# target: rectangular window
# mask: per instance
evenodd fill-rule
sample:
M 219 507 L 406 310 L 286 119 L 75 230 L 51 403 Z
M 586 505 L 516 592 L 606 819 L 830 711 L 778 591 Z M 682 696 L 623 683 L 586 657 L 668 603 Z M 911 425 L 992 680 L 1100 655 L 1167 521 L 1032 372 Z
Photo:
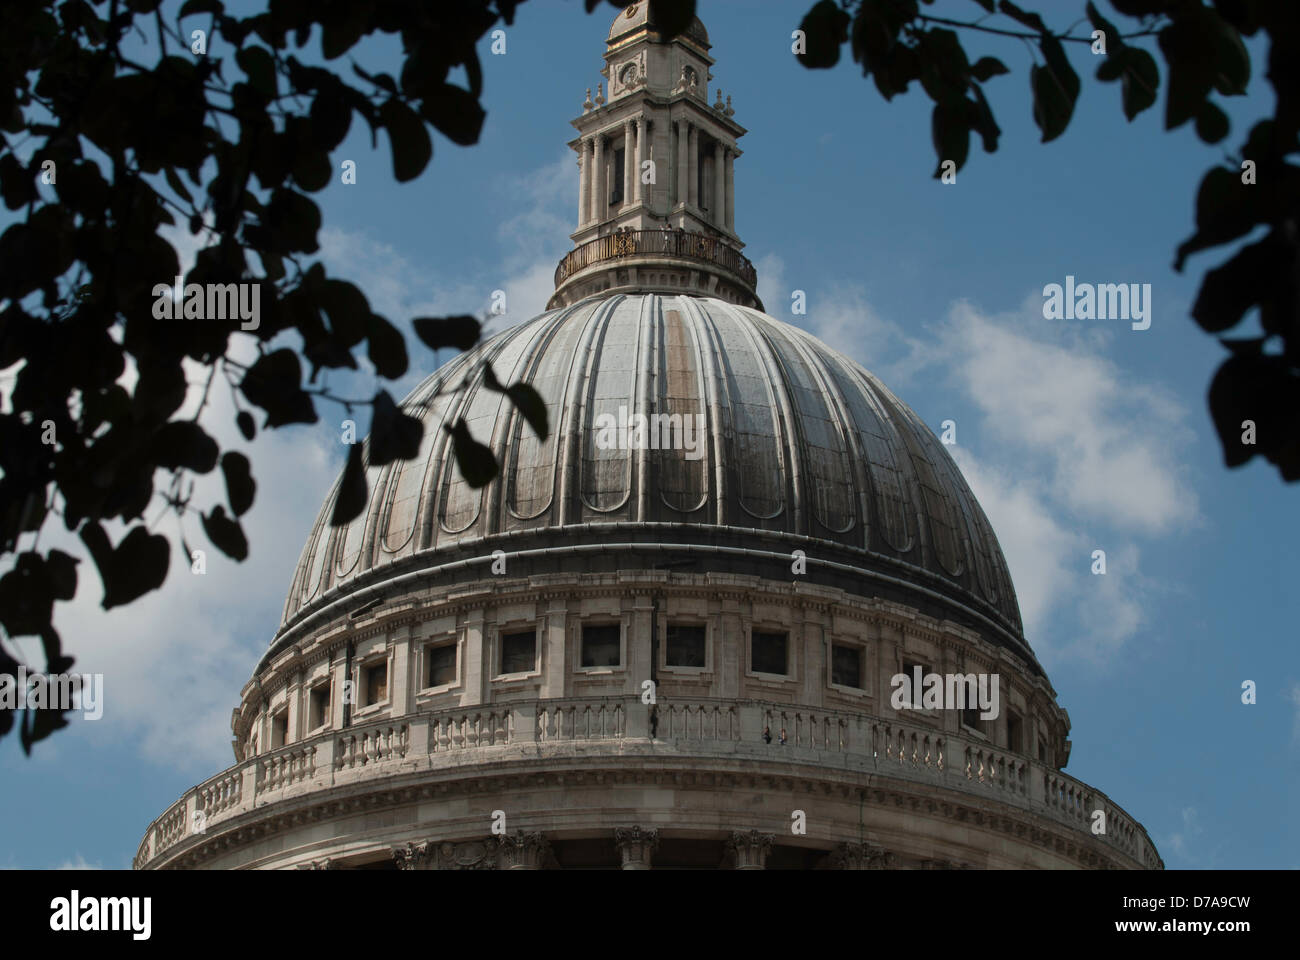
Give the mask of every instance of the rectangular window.
M 906 676 L 911 687 L 912 699 L 912 705 L 914 709 L 921 709 L 925 678 L 929 672 L 927 665 L 904 661 L 902 671 Z M 921 685 L 916 683 L 918 667 L 920 671 Z
M 785 675 L 788 671 L 787 660 L 788 634 L 781 632 L 767 632 L 753 631 L 751 638 L 751 663 L 753 672 Z
M 283 710 L 272 717 L 271 730 L 271 749 L 276 749 L 282 747 L 286 744 L 288 732 L 288 717 L 287 710 Z
M 856 688 L 860 689 L 864 687 L 862 664 L 862 648 L 857 646 L 841 644 L 832 644 L 832 683 L 837 685 Z
M 364 688 L 366 696 L 365 707 L 386 700 L 388 695 L 388 670 L 386 659 L 364 669 Z
M 613 174 L 612 181 L 613 185 L 610 200 L 611 204 L 622 202 L 624 193 L 625 151 L 622 147 L 613 151 Z
M 1008 712 L 1007 726 L 1008 748 L 1011 752 L 1023 753 L 1023 727 L 1021 719 L 1018 715 L 1012 712 Z
M 536 628 L 526 631 L 520 631 L 502 635 L 501 642 L 501 674 L 526 673 L 533 671 L 536 666 Z
M 980 711 L 978 707 L 968 707 L 961 710 L 961 722 L 966 726 L 975 730 L 980 730 Z
M 582 667 L 604 667 L 619 666 L 621 662 L 620 640 L 621 628 L 616 624 L 608 625 L 590 625 L 582 628 L 581 663 Z
M 699 625 L 669 624 L 667 628 L 666 665 L 671 666 L 701 668 L 705 667 L 706 647 L 706 627 Z
M 309 720 L 310 728 L 314 730 L 328 724 L 330 720 L 330 713 L 332 682 L 328 681 L 312 688 L 309 697 Z
M 456 678 L 456 644 L 445 644 L 443 645 L 426 647 L 426 656 L 428 667 L 426 681 L 428 687 L 435 687 L 453 683 Z

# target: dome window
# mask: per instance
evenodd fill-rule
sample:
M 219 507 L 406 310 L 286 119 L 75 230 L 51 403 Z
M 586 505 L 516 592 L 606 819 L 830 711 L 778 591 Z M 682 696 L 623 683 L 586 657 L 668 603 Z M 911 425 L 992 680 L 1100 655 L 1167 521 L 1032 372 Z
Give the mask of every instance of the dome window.
M 285 746 L 288 740 L 288 718 L 287 709 L 283 709 L 272 716 L 271 725 L 271 749 L 276 749 Z
M 363 679 L 362 688 L 365 694 L 365 703 L 361 706 L 372 706 L 388 699 L 388 661 L 384 659 L 363 668 L 362 673 Z
M 921 663 L 904 661 L 902 670 L 911 685 L 912 709 L 923 709 L 923 697 L 924 679 L 931 672 L 928 666 Z M 918 675 L 921 679 L 921 683 L 916 682 Z
M 330 709 L 332 685 L 331 681 L 327 680 L 311 688 L 309 695 L 309 719 L 310 729 L 314 730 L 327 725 L 330 721 Z
M 788 634 L 784 632 L 766 632 L 754 631 L 751 636 L 751 670 L 756 673 L 764 673 L 783 676 L 788 674 Z
M 862 650 L 860 646 L 836 643 L 832 645 L 831 681 L 833 685 L 861 689 L 865 688 Z
M 427 669 L 426 682 L 426 687 L 439 687 L 454 683 L 457 675 L 457 650 L 455 644 L 442 644 L 426 646 L 426 660 L 428 665 Z
M 525 631 L 520 631 L 504 634 L 501 639 L 501 674 L 527 673 L 536 670 L 536 628 Z
M 1020 716 L 1014 712 L 1008 710 L 1007 719 L 1007 748 L 1014 753 L 1024 753 L 1023 734 L 1023 724 Z
M 668 624 L 666 636 L 666 665 L 672 667 L 704 668 L 706 664 L 706 629 L 703 625 L 681 624 Z
M 584 625 L 582 632 L 582 640 L 581 663 L 582 667 L 616 667 L 621 665 L 621 630 L 618 624 Z

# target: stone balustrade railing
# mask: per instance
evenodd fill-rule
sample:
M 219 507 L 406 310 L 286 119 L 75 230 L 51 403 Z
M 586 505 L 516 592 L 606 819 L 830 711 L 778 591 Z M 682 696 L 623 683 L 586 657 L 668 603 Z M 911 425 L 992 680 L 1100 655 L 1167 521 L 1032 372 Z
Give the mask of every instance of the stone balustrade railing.
M 1153 870 L 1162 864 L 1144 830 L 1104 794 L 1055 769 L 970 734 L 951 734 L 917 722 L 760 701 L 661 698 L 653 709 L 635 696 L 533 700 L 413 713 L 400 718 L 369 721 L 325 733 L 249 759 L 190 790 L 150 826 L 134 860 L 138 869 L 186 838 L 272 802 L 351 782 L 434 767 L 447 768 L 500 757 L 482 753 L 527 744 L 544 745 L 566 741 L 615 742 L 638 738 L 673 745 L 684 755 L 727 756 L 815 765 L 922 782 L 992 798 L 1089 834 L 1103 812 L 1106 831 L 1096 838 Z M 765 727 L 773 735 L 770 745 L 762 736 Z

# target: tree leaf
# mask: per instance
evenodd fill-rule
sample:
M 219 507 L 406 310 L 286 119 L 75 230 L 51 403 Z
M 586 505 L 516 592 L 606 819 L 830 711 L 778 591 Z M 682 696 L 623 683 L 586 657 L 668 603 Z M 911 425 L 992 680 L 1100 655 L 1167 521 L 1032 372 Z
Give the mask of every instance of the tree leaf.
M 368 461 L 371 466 L 382 466 L 396 460 L 410 460 L 417 457 L 423 435 L 423 423 L 418 419 L 400 411 L 387 391 L 379 390 L 373 398 L 373 416 L 369 441 Z
M 318 300 L 322 308 L 330 320 L 331 332 L 340 345 L 347 348 L 353 347 L 365 337 L 371 314 L 370 307 L 363 293 L 353 284 L 347 281 L 331 278 L 324 281 Z
M 1001 61 L 994 57 L 987 56 L 979 58 L 971 69 L 971 74 L 978 82 L 984 82 L 994 76 L 1008 74 L 1009 70 Z
M 271 54 L 264 48 L 256 46 L 247 46 L 238 50 L 235 55 L 236 64 L 246 73 L 249 82 L 255 89 L 269 100 L 274 99 L 277 94 L 277 85 L 275 64 Z
M 488 363 L 484 368 L 484 383 L 488 389 L 505 394 L 521 413 L 539 439 L 545 439 L 549 430 L 548 408 L 535 388 L 521 381 L 507 387 L 500 383 L 491 367 Z
M 471 145 L 478 142 L 486 113 L 478 100 L 471 92 L 452 84 L 440 83 L 431 91 L 426 93 L 421 102 L 420 114 L 445 136 L 461 146 Z
M 435 350 L 447 347 L 453 347 L 461 351 L 468 350 L 477 343 L 481 332 L 481 325 L 474 317 L 467 315 L 460 315 L 442 318 L 419 317 L 413 320 L 413 327 L 417 335 L 426 346 Z
M 432 144 L 422 119 L 408 106 L 397 98 L 390 98 L 379 108 L 379 122 L 389 133 L 395 178 L 400 182 L 406 182 L 420 175 L 432 157 Z
M 251 442 L 254 438 L 255 434 L 255 427 L 252 415 L 247 411 L 239 411 L 236 417 L 236 423 L 240 432 L 246 440 Z
M 943 172 L 945 161 L 954 161 L 957 170 L 961 169 L 966 161 L 969 149 L 970 128 L 968 124 L 964 101 L 945 101 L 937 102 L 932 111 L 932 141 L 938 157 L 938 163 L 933 177 L 939 179 Z
M 266 426 L 273 427 L 295 422 L 314 423 L 318 419 L 311 397 L 301 389 L 301 367 L 297 355 L 290 348 L 281 348 L 259 358 L 246 372 L 239 387 L 249 402 L 267 411 Z
M 228 501 L 234 516 L 241 516 L 250 508 L 254 500 L 256 484 L 251 475 L 251 466 L 247 457 L 240 453 L 229 451 L 222 455 L 221 466 L 227 491 Z
M 1196 133 L 1205 143 L 1216 143 L 1222 140 L 1229 134 L 1229 120 L 1225 113 L 1212 102 L 1205 100 L 1202 105 L 1196 119 Z
M 497 474 L 498 466 L 490 448 L 476 441 L 470 434 L 465 421 L 461 417 L 454 426 L 444 425 L 444 429 L 451 435 L 453 443 L 453 453 L 462 476 L 471 488 L 477 489 L 487 485 Z
M 407 372 L 409 361 L 404 339 L 400 331 L 382 316 L 371 313 L 367 325 L 368 354 L 377 374 L 386 379 L 395 380 L 401 377 Z
M 1042 134 L 1041 142 L 1046 143 L 1060 136 L 1067 127 L 1072 113 L 1073 105 L 1050 69 L 1036 65 L 1031 67 L 1030 74 L 1031 87 L 1033 94 L 1033 117 Z
M 805 54 L 795 54 L 804 67 L 815 69 L 824 69 L 832 67 L 839 61 L 841 45 L 847 41 L 850 16 L 832 0 L 819 0 L 804 17 L 799 28 L 804 32 L 806 43 Z
M 201 515 L 202 525 L 210 541 L 222 552 L 239 563 L 248 557 L 248 546 L 246 538 L 238 521 L 226 516 L 224 507 L 216 505 L 209 514 Z
M 98 523 L 88 522 L 82 526 L 81 537 L 92 557 L 99 572 L 104 588 L 104 596 L 100 606 L 105 610 L 128 604 L 144 594 L 161 586 L 165 579 L 169 565 L 170 548 L 166 537 L 149 533 L 143 525 L 134 525 L 116 548 L 111 546 L 103 529 Z
M 355 443 L 350 446 L 347 462 L 337 492 L 330 522 L 331 527 L 344 526 L 359 516 L 365 508 L 368 495 L 368 489 L 362 457 L 362 444 Z
M 218 444 L 194 421 L 173 421 L 165 424 L 156 433 L 152 446 L 153 454 L 159 466 L 168 469 L 188 469 L 200 474 L 210 472 L 216 465 L 219 452 Z
M 649 0 L 649 11 L 650 19 L 654 24 L 665 43 L 687 30 L 695 16 L 696 10 L 695 0 Z
M 1155 60 L 1147 51 L 1137 48 L 1129 47 L 1124 50 L 1122 81 L 1122 104 L 1126 118 L 1131 122 L 1138 114 L 1152 106 L 1156 101 L 1159 88 L 1159 71 Z

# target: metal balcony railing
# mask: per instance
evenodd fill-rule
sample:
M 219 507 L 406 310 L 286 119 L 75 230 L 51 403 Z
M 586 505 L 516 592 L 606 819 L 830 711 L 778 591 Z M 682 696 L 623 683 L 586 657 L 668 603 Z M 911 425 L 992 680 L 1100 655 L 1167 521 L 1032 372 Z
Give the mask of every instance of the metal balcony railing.
M 738 276 L 751 287 L 756 286 L 757 280 L 754 265 L 738 251 L 721 240 L 704 234 L 677 230 L 652 229 L 625 231 L 602 236 L 587 242 L 569 252 L 560 262 L 555 273 L 556 286 L 588 266 L 608 261 L 615 261 L 632 256 L 661 256 L 702 261 L 720 266 Z

